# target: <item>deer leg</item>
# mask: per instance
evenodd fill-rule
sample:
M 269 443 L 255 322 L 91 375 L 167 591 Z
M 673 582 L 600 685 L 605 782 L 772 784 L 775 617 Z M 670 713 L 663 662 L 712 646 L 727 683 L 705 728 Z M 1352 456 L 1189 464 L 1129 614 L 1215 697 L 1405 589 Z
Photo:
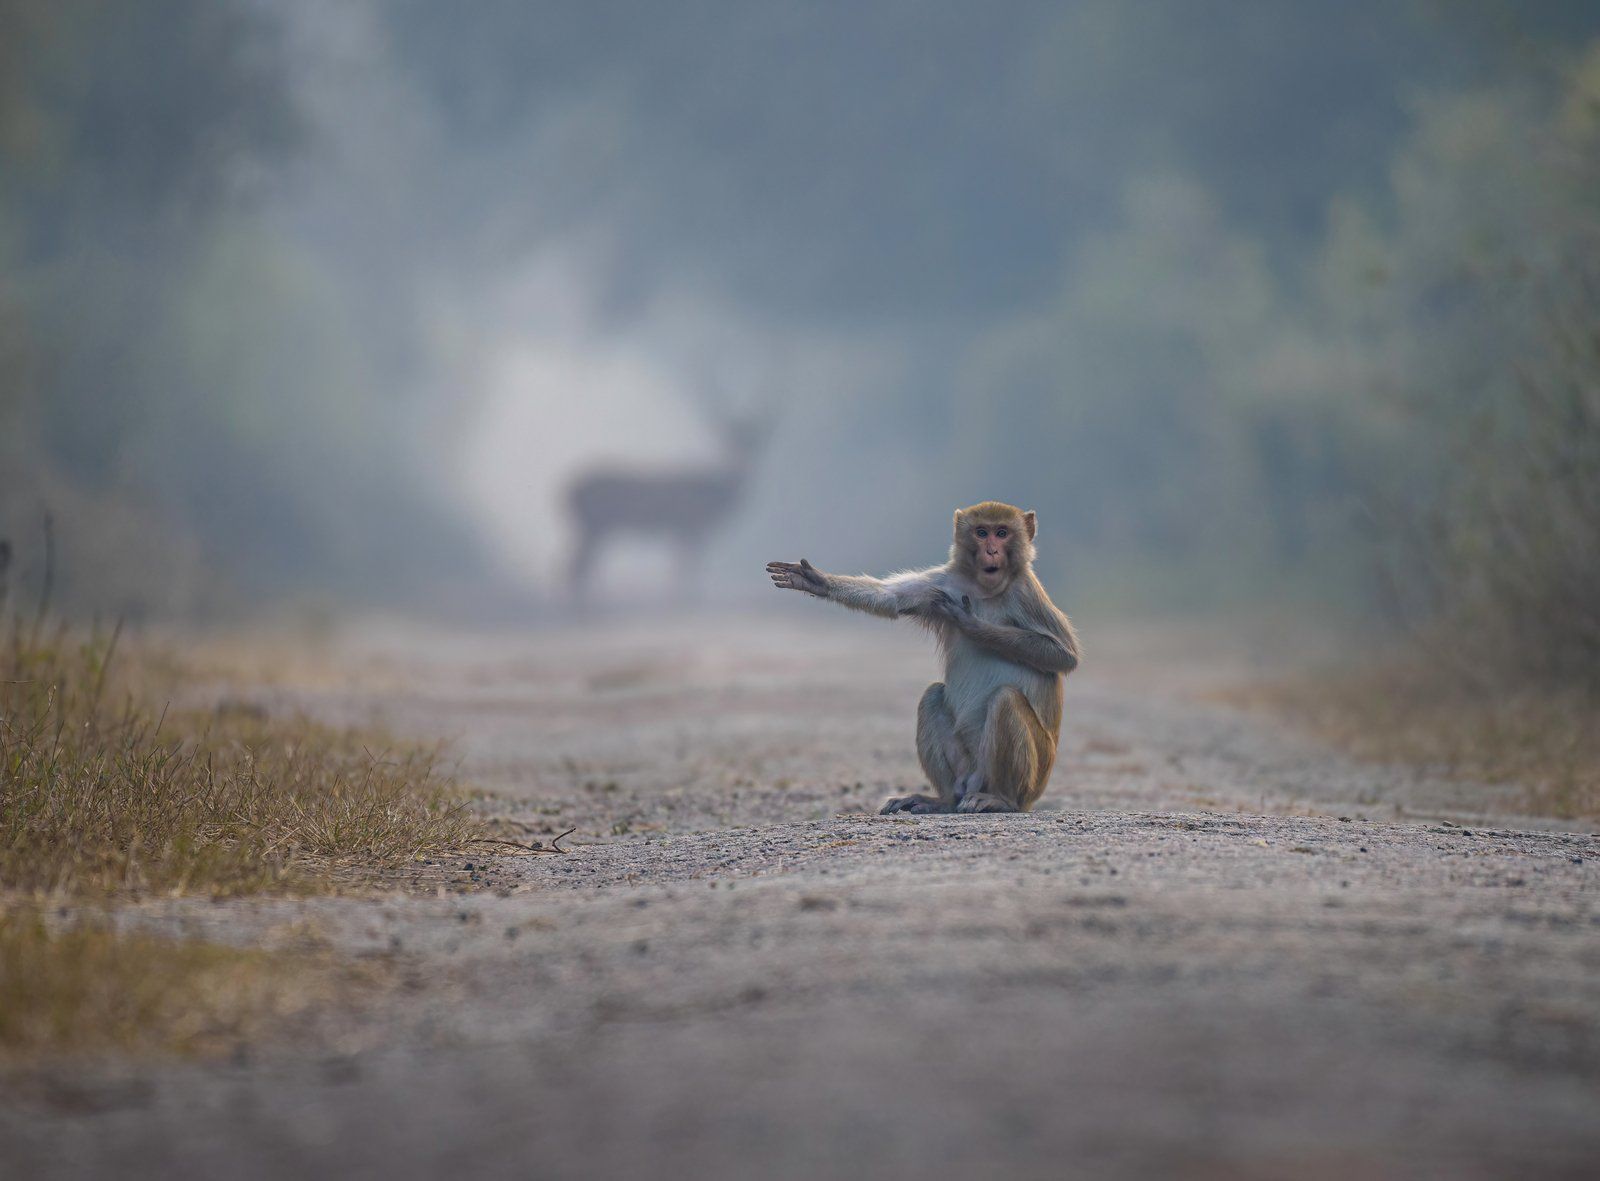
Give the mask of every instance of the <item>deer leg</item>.
M 590 581 L 599 552 L 601 537 L 597 529 L 585 526 L 579 533 L 576 547 L 571 559 L 568 584 L 571 596 L 576 600 L 581 601 L 588 598 L 590 591 Z

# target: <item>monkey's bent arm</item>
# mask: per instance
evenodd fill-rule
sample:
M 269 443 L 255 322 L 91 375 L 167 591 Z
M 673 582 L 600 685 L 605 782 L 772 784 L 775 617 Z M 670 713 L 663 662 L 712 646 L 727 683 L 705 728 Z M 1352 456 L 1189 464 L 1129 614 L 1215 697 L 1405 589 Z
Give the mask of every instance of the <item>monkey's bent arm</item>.
M 943 593 L 940 581 L 935 577 L 943 572 L 943 566 L 931 570 L 900 573 L 885 579 L 864 575 L 827 575 L 828 598 L 849 608 L 886 618 L 896 618 L 913 612 L 926 604 L 930 595 L 936 592 Z
M 972 619 L 962 630 L 975 641 L 1011 661 L 1048 673 L 1070 674 L 1078 665 L 1079 659 L 1075 638 L 1069 629 L 1064 636 Z

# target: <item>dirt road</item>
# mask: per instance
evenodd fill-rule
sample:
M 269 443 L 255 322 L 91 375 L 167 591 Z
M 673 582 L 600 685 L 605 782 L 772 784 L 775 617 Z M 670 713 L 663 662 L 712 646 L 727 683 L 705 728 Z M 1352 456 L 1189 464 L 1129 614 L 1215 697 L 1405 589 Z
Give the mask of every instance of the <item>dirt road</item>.
M 235 1060 L 84 1075 L 0 1109 L 0 1156 L 10 1177 L 236 1177 L 1408 1177 L 1595 1176 L 1600 1168 L 1600 838 L 1506 816 L 1511 794 L 1347 762 L 1264 720 L 1205 703 L 1216 665 L 1172 655 L 1170 637 L 1136 635 L 1096 648 L 1069 684 L 1063 756 L 1040 811 L 1024 817 L 881 818 L 868 814 L 890 791 L 917 784 L 911 715 L 934 658 L 913 630 L 820 619 L 814 624 L 611 627 L 472 640 L 371 633 L 310 673 L 209 691 L 456 740 L 464 778 L 496 793 L 492 808 L 536 835 L 576 826 L 569 856 L 463 857 L 421 868 L 421 891 L 366 898 L 146 905 L 124 920 L 249 944 L 308 929 L 347 953 L 393 963 L 407 987 L 318 1039 L 242 1052 Z

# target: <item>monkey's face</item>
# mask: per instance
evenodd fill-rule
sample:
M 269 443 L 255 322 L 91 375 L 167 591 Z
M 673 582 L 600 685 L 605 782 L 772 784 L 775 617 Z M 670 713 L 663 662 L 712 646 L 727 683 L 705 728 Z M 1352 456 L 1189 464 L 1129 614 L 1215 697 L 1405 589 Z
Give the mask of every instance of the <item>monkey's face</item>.
M 982 590 L 991 593 L 1001 590 L 1012 576 L 1012 549 L 1016 535 L 1015 527 L 1007 522 L 995 523 L 976 523 L 972 529 L 975 578 Z
M 1034 529 L 1034 515 L 997 502 L 986 502 L 957 513 L 953 554 L 965 574 L 975 582 L 981 594 L 988 597 L 1001 593 L 1023 570 L 1032 559 L 1031 542 Z

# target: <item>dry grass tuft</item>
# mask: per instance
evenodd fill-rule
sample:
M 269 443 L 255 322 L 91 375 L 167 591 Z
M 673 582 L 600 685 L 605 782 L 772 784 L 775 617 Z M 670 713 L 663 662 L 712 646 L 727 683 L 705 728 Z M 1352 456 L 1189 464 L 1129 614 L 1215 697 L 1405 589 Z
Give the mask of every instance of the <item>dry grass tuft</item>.
M 249 707 L 170 713 L 161 705 L 187 674 L 166 654 L 118 655 L 116 638 L 14 625 L 0 647 L 0 1061 L 17 1066 L 66 1057 L 152 1051 L 202 1054 L 228 1049 L 334 1004 L 352 1004 L 383 977 L 378 970 L 313 951 L 265 951 L 116 931 L 102 918 L 47 922 L 39 900 L 114 900 L 153 894 L 229 896 L 265 889 L 313 890 L 395 868 L 416 857 L 458 848 L 485 830 L 439 767 L 436 751 L 373 752 L 370 738 L 297 719 L 277 720 Z
M 1600 701 L 1585 690 L 1510 683 L 1492 689 L 1450 678 L 1429 666 L 1415 661 L 1333 671 L 1227 694 L 1234 703 L 1273 708 L 1359 758 L 1434 767 L 1459 776 L 1522 788 L 1527 813 L 1575 820 L 1600 818 Z
M 0 652 L 0 890 L 52 895 L 237 894 L 275 887 L 315 888 L 314 868 L 355 864 L 379 869 L 460 846 L 480 831 L 433 752 L 372 752 L 359 736 L 299 720 L 272 720 L 244 711 L 168 716 L 136 669 L 117 659 L 115 636 L 81 639 L 63 628 L 42 636 L 18 626 Z
M 0 1057 L 13 1064 L 58 1057 L 156 1051 L 195 1054 L 219 1053 L 254 1037 L 269 1025 L 301 1014 L 338 992 L 361 984 L 370 973 L 304 955 L 236 949 L 197 941 L 172 940 L 144 934 L 121 934 L 93 921 L 51 931 L 36 908 L 24 906 L 0 915 Z

